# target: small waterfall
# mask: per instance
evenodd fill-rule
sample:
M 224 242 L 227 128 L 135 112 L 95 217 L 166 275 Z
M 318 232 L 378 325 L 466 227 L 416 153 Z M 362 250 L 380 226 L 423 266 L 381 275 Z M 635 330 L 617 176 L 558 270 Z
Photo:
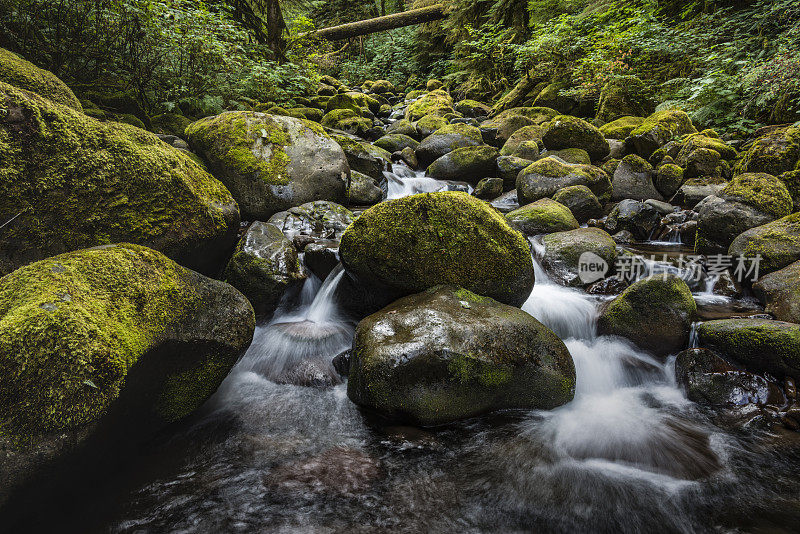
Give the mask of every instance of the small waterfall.
M 338 376 L 332 368 L 331 360 L 334 356 L 350 347 L 355 325 L 340 311 L 333 298 L 336 287 L 344 275 L 344 271 L 340 263 L 320 286 L 313 279 L 309 279 L 301 292 L 300 305 L 291 311 L 279 310 L 269 324 L 257 327 L 252 344 L 237 366 L 237 370 L 245 372 L 252 371 L 278 382 L 291 382 L 304 372 L 319 374 L 338 380 Z M 319 288 L 311 299 L 315 287 Z
M 392 172 L 384 171 L 384 175 L 387 179 L 388 187 L 387 199 L 395 199 L 417 194 L 444 191 L 463 191 L 467 193 L 471 193 L 473 189 L 468 183 L 439 180 L 426 176 L 425 170 L 415 171 L 403 164 L 393 164 Z

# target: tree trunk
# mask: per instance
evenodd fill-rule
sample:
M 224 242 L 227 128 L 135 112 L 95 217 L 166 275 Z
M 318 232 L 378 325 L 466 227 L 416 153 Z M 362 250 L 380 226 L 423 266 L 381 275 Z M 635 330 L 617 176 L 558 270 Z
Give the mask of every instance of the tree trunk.
M 302 37 L 314 37 L 334 41 L 347 39 L 396 28 L 420 24 L 441 19 L 447 17 L 443 4 L 436 5 L 351 23 L 344 24 L 303 34 Z

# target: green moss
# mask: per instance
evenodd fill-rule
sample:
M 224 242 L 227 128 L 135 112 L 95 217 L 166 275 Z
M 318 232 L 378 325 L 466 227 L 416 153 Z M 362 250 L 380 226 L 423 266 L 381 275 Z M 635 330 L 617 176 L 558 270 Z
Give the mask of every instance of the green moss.
M 788 216 L 755 228 L 750 229 L 736 237 L 730 247 L 728 253 L 734 256 L 742 255 L 748 258 L 761 257 L 759 271 L 761 275 L 781 269 L 800 259 L 800 213 L 795 213 Z
M 7 50 L 0 48 L 0 81 L 24 90 L 34 92 L 43 97 L 59 104 L 65 105 L 78 111 L 82 111 L 82 106 L 80 102 L 66 84 L 50 72 L 39 68 L 27 61 Z
M 175 113 L 164 113 L 151 118 L 152 129 L 155 133 L 173 135 L 177 137 L 184 138 L 186 128 L 193 122 L 181 114 Z
M 778 218 L 784 217 L 792 212 L 793 201 L 785 185 L 777 178 L 771 175 L 763 173 L 748 173 L 734 177 L 722 190 L 718 196 L 731 200 L 737 200 L 753 207 L 765 213 L 770 214 Z
M 632 116 L 624 116 L 600 127 L 601 133 L 607 138 L 621 140 L 626 138 L 646 120 L 642 117 Z
M 516 130 L 508 139 L 504 144 L 501 150 L 501 155 L 513 155 L 522 143 L 531 141 L 540 143 L 545 130 L 545 127 L 541 125 L 528 125 Z
M 22 263 L 77 248 L 117 242 L 133 242 L 157 248 L 172 257 L 183 257 L 188 248 L 208 240 L 218 240 L 231 233 L 238 224 L 236 205 L 227 189 L 184 153 L 165 144 L 153 134 L 130 126 L 112 122 L 101 123 L 78 112 L 0 82 L 0 99 L 7 110 L 15 110 L 22 119 L 11 127 L 6 123 L 0 125 L 0 218 L 4 221 L 21 213 L 0 235 L 0 254 L 0 273 L 5 273 Z
M 447 92 L 442 90 L 435 90 L 428 93 L 409 105 L 406 111 L 406 118 L 412 121 L 415 121 L 427 115 L 436 115 L 442 117 L 447 114 L 454 112 L 453 105 L 453 100 Z
M 542 137 L 543 142 L 545 147 L 551 150 L 578 148 L 586 150 L 593 160 L 599 160 L 609 155 L 609 144 L 599 129 L 579 118 L 567 115 L 559 115 L 549 123 Z
M 111 248 L 83 250 L 44 260 L 22 268 L 0 279 L 0 402 L 6 414 L 0 424 L 5 431 L 17 434 L 29 432 L 36 433 L 72 429 L 94 422 L 119 395 L 128 372 L 138 359 L 170 329 L 176 319 L 191 316 L 198 301 L 198 296 L 184 269 L 155 251 L 134 245 L 119 245 Z
M 569 208 L 558 202 L 550 199 L 541 199 L 510 212 L 506 216 L 510 223 L 527 235 L 533 235 L 567 231 L 576 229 L 580 226 Z
M 186 132 L 194 148 L 212 157 L 240 175 L 256 174 L 269 185 L 281 185 L 289 183 L 289 178 L 286 169 L 289 159 L 284 147 L 289 144 L 289 136 L 284 127 L 268 115 L 252 112 L 227 112 L 216 116 L 204 118 L 187 127 Z M 262 154 L 264 150 L 268 151 L 265 158 Z
M 795 170 L 800 163 L 800 127 L 794 126 L 786 128 L 780 128 L 756 140 L 744 154 L 735 169 L 737 173 L 769 173 L 777 176 L 785 172 Z
M 596 119 L 603 123 L 615 120 L 621 117 L 645 115 L 653 111 L 652 105 L 647 96 L 647 87 L 640 79 L 634 76 L 618 76 L 607 82 L 601 92 Z
M 530 247 L 523 235 L 511 228 L 505 218 L 482 201 L 461 192 L 441 192 L 417 195 L 381 203 L 365 211 L 344 233 L 341 240 L 340 253 L 345 266 L 363 280 L 388 286 L 407 293 L 421 291 L 440 284 L 451 284 L 508 303 L 521 304 L 525 299 L 533 281 Z
M 697 149 L 708 149 L 713 150 L 720 154 L 721 158 L 727 160 L 732 160 L 736 158 L 738 154 L 735 149 L 723 141 L 712 131 L 707 130 L 700 133 L 688 135 L 683 142 L 683 146 L 677 157 L 678 164 L 685 165 L 683 162 L 687 156 Z M 705 135 L 708 131 L 713 135 Z
M 415 128 L 420 132 L 433 132 L 449 124 L 448 121 L 442 117 L 430 114 L 431 115 L 426 115 L 419 119 L 415 124 Z
M 639 127 L 631 132 L 631 136 L 638 136 L 648 134 L 655 134 L 662 144 L 686 134 L 697 132 L 689 116 L 683 111 L 672 109 L 667 109 L 655 113 L 646 118 Z
M 483 358 L 460 354 L 456 354 L 447 361 L 448 369 L 454 379 L 463 384 L 468 384 L 477 383 L 483 386 L 499 386 L 509 381 L 513 378 L 513 371 L 510 365 L 504 365 L 492 362 L 486 362 Z
M 782 174 L 778 177 L 786 187 L 793 199 L 793 209 L 795 212 L 800 211 L 800 170 L 793 171 L 789 171 Z
M 156 404 L 156 409 L 161 418 L 168 423 L 178 421 L 189 415 L 199 408 L 216 390 L 218 386 L 228 374 L 231 367 L 229 362 L 214 358 L 207 358 L 201 364 L 171 376 L 167 378 Z

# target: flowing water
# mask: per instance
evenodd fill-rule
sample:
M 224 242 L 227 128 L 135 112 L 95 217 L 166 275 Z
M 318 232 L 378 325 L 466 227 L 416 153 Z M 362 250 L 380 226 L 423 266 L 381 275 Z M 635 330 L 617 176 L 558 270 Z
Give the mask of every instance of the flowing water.
M 354 325 L 336 306 L 332 294 L 343 273 L 339 267 L 324 282 L 311 278 L 293 303 L 287 302 L 269 323 L 258 326 L 253 344 L 200 414 L 150 452 L 109 495 L 116 506 L 109 505 L 106 522 L 96 530 L 116 532 L 748 532 L 796 532 L 800 519 L 797 442 L 758 434 L 732 434 L 712 425 L 675 385 L 672 359 L 660 362 L 623 339 L 597 335 L 595 325 L 601 298 L 556 284 L 535 261 L 537 282 L 523 309 L 561 336 L 573 356 L 577 377 L 575 400 L 553 411 L 512 411 L 427 430 L 386 424 L 361 411 L 346 398 L 346 383 L 323 389 L 279 383 L 297 364 L 310 360 L 327 369 L 334 356 L 351 345 Z M 389 198 L 452 186 L 401 169 L 389 176 Z

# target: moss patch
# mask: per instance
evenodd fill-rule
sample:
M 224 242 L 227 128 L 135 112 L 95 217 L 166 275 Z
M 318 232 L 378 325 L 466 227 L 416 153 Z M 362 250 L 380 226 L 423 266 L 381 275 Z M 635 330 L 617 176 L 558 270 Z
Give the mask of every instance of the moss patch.
M 793 201 L 785 185 L 777 178 L 771 175 L 763 173 L 748 173 L 737 176 L 722 189 L 719 196 L 729 200 L 736 200 L 753 207 L 763 212 L 779 218 L 789 215 L 792 211 Z
M 82 111 L 82 106 L 80 102 L 66 84 L 50 72 L 39 68 L 6 49 L 0 48 L 0 81 L 24 90 L 35 92 L 39 95 L 56 103 L 70 107 L 78 111 Z

